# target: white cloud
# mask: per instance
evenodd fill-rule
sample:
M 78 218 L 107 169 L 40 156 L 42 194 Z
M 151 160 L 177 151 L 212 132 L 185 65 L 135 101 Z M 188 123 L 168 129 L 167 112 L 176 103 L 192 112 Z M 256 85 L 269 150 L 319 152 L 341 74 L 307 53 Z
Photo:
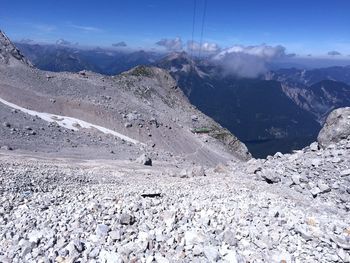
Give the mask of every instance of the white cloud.
M 236 45 L 222 51 L 215 57 L 220 58 L 221 58 L 231 54 L 244 54 L 262 58 L 265 59 L 272 59 L 278 57 L 284 56 L 285 54 L 285 49 L 284 47 L 279 45 L 274 47 L 263 44 L 261 45 L 250 46 Z
M 68 46 L 73 44 L 69 41 L 65 40 L 61 38 L 62 39 L 60 39 L 56 41 L 56 45 L 59 45 Z
M 240 77 L 244 77 L 253 78 L 259 76 L 267 71 L 267 63 L 279 58 L 287 56 L 284 47 L 279 45 L 277 46 L 269 46 L 264 44 L 262 45 L 250 46 L 236 45 L 226 49 L 222 51 L 213 57 L 214 62 L 219 65 L 223 68 L 225 74 L 232 74 Z
M 183 46 L 182 39 L 179 37 L 174 38 L 176 39 L 164 39 L 166 38 L 159 40 L 161 41 L 156 42 L 156 45 L 161 46 L 165 48 L 169 51 L 175 51 L 182 50 Z
M 196 42 L 188 41 L 187 46 L 188 51 L 200 52 L 207 53 L 216 53 L 220 51 L 220 47 L 215 43 L 211 43 L 207 42 L 202 43 L 202 45 L 199 44 L 201 43 Z
M 96 27 L 90 26 L 86 26 L 80 25 L 70 24 L 69 26 L 76 29 L 88 32 L 97 32 L 102 31 L 101 29 Z

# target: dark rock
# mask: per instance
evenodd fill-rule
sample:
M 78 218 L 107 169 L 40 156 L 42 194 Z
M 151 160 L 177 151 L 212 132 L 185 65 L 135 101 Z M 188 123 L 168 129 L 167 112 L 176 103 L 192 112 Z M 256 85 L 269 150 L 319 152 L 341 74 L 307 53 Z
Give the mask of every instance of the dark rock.
M 128 214 L 124 213 L 123 213 L 120 218 L 120 223 L 123 225 L 133 225 L 131 224 L 135 223 L 135 218 L 132 216 Z
M 260 176 L 269 184 L 272 184 L 277 183 L 281 181 L 281 179 L 278 174 L 277 174 L 273 171 L 263 170 L 265 171 L 260 172 Z
M 4 150 L 11 151 L 14 149 L 12 147 L 8 146 L 2 146 L 1 149 Z
M 132 126 L 132 124 L 128 122 L 123 125 L 127 128 L 131 128 Z
M 146 154 L 142 154 L 139 158 L 137 158 L 136 162 L 137 162 L 144 165 L 148 166 L 152 166 L 152 162 L 151 158 L 149 158 Z
M 11 124 L 7 122 L 5 122 L 4 121 L 3 126 L 9 128 L 11 127 Z

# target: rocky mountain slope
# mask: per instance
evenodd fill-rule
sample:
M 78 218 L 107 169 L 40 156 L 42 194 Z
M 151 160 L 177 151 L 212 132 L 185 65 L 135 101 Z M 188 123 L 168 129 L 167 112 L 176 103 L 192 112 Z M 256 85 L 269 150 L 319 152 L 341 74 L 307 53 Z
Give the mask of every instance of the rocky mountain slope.
M 133 152 L 155 152 L 159 159 L 176 156 L 178 160 L 190 160 L 209 165 L 233 159 L 246 160 L 250 158 L 250 154 L 242 143 L 228 131 L 193 107 L 177 86 L 172 77 L 164 70 L 157 68 L 140 66 L 122 74 L 111 77 L 90 72 L 68 73 L 60 73 L 46 72 L 28 66 L 22 58 L 18 60 L 11 56 L 10 60 L 0 63 L 0 98 L 5 101 L 36 112 L 53 115 L 53 120 L 57 119 L 64 123 L 71 117 L 118 132 L 139 142 L 130 146 Z M 9 138 L 8 146 L 19 149 L 40 151 L 53 144 L 37 145 L 28 144 L 27 136 L 22 137 L 16 135 L 24 133 L 22 128 L 16 126 L 12 117 L 16 114 L 9 114 L 10 108 L 5 106 L 4 110 L 7 117 L 4 121 L 10 124 L 3 125 L 1 130 L 3 137 Z M 97 139 L 84 138 L 84 141 L 103 145 L 110 144 L 102 150 L 117 152 L 119 145 L 125 143 L 123 139 L 115 138 L 115 142 L 111 143 L 110 139 L 104 141 L 103 134 Z M 43 136 L 50 139 L 47 129 L 42 129 L 43 123 L 34 120 L 30 128 L 35 132 L 31 136 Z M 2 39 L 7 40 L 0 42 L 1 46 L 8 46 L 7 38 L 3 35 Z M 95 133 L 94 129 L 87 129 L 86 134 Z M 53 137 L 53 143 L 60 144 L 60 140 Z M 86 130 L 78 128 L 78 137 L 82 136 L 79 132 Z M 50 151 L 57 152 L 56 147 L 52 147 Z M 66 129 L 60 129 L 65 133 L 71 133 Z M 127 150 L 125 156 L 130 157 Z M 29 118 L 22 115 L 20 118 Z M 12 126 L 20 132 L 13 130 Z
M 20 63 L 25 64 L 29 66 L 31 65 L 28 61 L 21 53 L 13 44 L 5 34 L 0 30 L 0 64 L 16 64 Z
M 330 80 L 337 81 L 345 83 L 350 84 L 350 66 L 342 67 L 339 66 L 335 67 L 331 67 L 315 69 L 308 69 L 310 70 L 291 68 L 281 69 L 268 73 L 277 78 L 281 80 L 288 80 L 292 82 L 297 82 L 309 86 L 313 85 L 324 80 Z
M 272 79 L 281 83 L 284 93 L 297 105 L 314 116 L 314 119 L 323 125 L 328 114 L 333 110 L 340 107 L 350 106 L 350 91 L 349 80 L 350 72 L 349 67 L 332 67 L 332 68 L 309 70 L 310 71 L 303 70 L 289 69 L 281 70 L 268 74 L 267 79 Z

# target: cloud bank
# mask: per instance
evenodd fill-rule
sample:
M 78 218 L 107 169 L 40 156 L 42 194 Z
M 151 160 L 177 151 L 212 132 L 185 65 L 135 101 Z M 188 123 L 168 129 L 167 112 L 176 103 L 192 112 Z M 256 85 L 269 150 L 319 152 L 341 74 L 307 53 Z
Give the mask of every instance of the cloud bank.
M 279 45 L 277 46 L 269 46 L 264 44 L 262 45 L 249 46 L 237 45 L 233 46 L 224 50 L 223 50 L 212 58 L 213 62 L 222 67 L 223 73 L 228 75 L 230 74 L 235 75 L 241 77 L 253 78 L 257 77 L 262 74 L 266 73 L 268 69 L 267 65 L 274 60 L 288 56 L 285 51 L 285 47 Z
M 166 39 L 166 38 L 159 40 L 161 41 L 156 42 L 156 45 L 164 47 L 166 50 L 171 51 L 177 51 L 182 50 L 183 46 L 182 39 L 179 37 L 174 38 L 176 39 Z
M 163 47 L 168 51 L 177 51 L 186 50 L 189 52 L 193 52 L 197 53 L 201 52 L 209 54 L 213 54 L 218 53 L 221 49 L 218 44 L 215 43 L 205 42 L 201 44 L 198 42 L 187 41 L 186 45 L 183 44 L 183 40 L 179 37 L 177 37 L 172 39 L 166 38 L 164 38 L 154 44 Z
M 205 42 L 201 44 L 197 42 L 188 41 L 187 44 L 187 50 L 190 52 L 195 52 L 212 53 L 216 53 L 220 51 L 221 49 L 218 44 L 214 43 Z
M 259 45 L 243 46 L 245 45 L 236 45 L 222 50 L 219 45 L 215 43 L 205 42 L 201 44 L 197 42 L 188 41 L 186 46 L 187 52 L 192 52 L 194 56 L 201 55 L 205 55 L 209 57 L 213 63 L 222 68 L 222 73 L 226 75 L 234 75 L 239 77 L 254 78 L 268 71 L 268 64 L 282 58 L 292 58 L 296 56 L 296 54 L 287 54 L 285 47 L 280 45 L 274 46 L 270 46 L 265 44 Z M 163 39 L 157 42 L 156 45 L 164 47 L 168 51 L 179 51 L 184 49 L 183 43 L 181 38 L 178 37 L 173 39 Z

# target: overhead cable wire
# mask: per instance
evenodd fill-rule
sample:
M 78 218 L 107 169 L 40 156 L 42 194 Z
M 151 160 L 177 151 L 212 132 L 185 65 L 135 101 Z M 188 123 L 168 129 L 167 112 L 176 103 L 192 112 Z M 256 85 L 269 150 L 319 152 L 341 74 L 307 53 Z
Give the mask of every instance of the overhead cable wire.
M 192 61 L 193 59 L 193 50 L 194 40 L 195 26 L 196 14 L 197 4 L 197 0 L 194 0 L 193 16 L 192 25 L 192 34 L 191 45 L 190 49 L 191 48 L 190 52 Z
M 204 7 L 202 19 L 201 32 L 200 40 L 199 53 L 199 59 L 201 56 L 203 42 L 204 30 L 206 17 L 207 7 L 207 0 L 204 0 Z

